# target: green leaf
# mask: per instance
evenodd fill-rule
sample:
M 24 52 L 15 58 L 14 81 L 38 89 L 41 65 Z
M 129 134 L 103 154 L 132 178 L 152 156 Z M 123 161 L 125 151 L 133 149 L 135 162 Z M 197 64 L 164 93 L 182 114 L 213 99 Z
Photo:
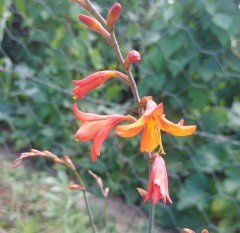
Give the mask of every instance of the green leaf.
M 231 25 L 232 19 L 229 15 L 219 13 L 215 13 L 217 14 L 214 14 L 213 19 L 212 19 L 215 24 L 221 28 L 225 30 L 228 30 Z
M 205 108 L 209 101 L 209 93 L 204 89 L 191 88 L 188 93 L 189 99 L 191 102 L 193 107 L 195 108 L 195 107 L 202 111 Z
M 26 17 L 26 4 L 25 0 L 15 0 L 15 3 L 16 7 L 21 14 Z

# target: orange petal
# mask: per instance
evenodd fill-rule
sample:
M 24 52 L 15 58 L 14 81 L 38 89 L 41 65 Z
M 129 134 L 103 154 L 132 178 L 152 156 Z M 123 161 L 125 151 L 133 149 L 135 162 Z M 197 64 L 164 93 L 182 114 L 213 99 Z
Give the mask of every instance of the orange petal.
M 124 137 L 132 137 L 138 134 L 142 129 L 146 123 L 147 122 L 147 118 L 144 116 L 142 116 L 135 122 L 131 124 L 127 125 L 120 125 L 116 127 L 116 132 L 119 136 Z
M 141 142 L 140 151 L 143 152 L 152 152 L 159 144 L 159 140 L 160 138 L 159 133 L 158 131 L 154 129 L 154 125 L 152 121 L 153 120 L 149 121 L 143 130 L 142 136 L 141 138 Z
M 162 116 L 160 120 L 161 123 L 161 127 L 163 131 L 165 131 L 170 134 L 176 136 L 187 136 L 193 134 L 196 130 L 196 125 L 184 126 L 178 125 L 180 124 L 175 124 L 168 120 L 163 116 Z
M 82 125 L 75 135 L 75 138 L 80 141 L 87 142 L 85 141 L 93 140 L 96 135 L 99 131 L 100 130 L 105 127 L 106 124 L 104 123 L 107 121 L 103 120 L 105 121 L 99 121 L 87 122 Z
M 86 113 L 79 110 L 77 104 L 73 104 L 72 107 L 74 114 L 79 121 L 83 123 L 87 121 L 95 121 L 104 120 L 108 118 L 108 116 L 106 115 L 101 115 L 90 113 Z

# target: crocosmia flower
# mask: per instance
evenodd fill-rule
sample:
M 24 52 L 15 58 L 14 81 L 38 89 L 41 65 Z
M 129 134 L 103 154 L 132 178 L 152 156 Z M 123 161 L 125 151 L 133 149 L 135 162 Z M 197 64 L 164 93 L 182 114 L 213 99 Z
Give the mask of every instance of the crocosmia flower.
M 78 109 L 77 104 L 73 104 L 73 111 L 76 117 L 82 124 L 78 131 L 77 131 L 75 135 L 75 139 L 82 142 L 93 141 L 91 148 L 91 157 L 92 161 L 96 161 L 97 157 L 100 155 L 100 151 L 103 144 L 106 139 L 111 132 L 114 127 L 122 121 L 135 121 L 135 118 L 129 115 L 125 116 L 116 114 L 106 115 L 99 115 L 91 113 L 87 113 L 83 112 Z
M 151 201 L 153 205 L 156 205 L 161 198 L 161 200 L 165 205 L 167 201 L 172 204 L 172 201 L 169 195 L 168 184 L 168 179 L 166 167 L 165 163 L 163 158 L 157 154 L 155 154 L 156 157 L 153 163 L 150 175 L 147 193 L 145 198 L 144 201 Z
M 145 97 L 143 102 L 146 102 L 146 109 L 143 115 L 135 122 L 131 124 L 127 125 L 121 125 L 116 127 L 116 131 L 119 136 L 124 137 L 132 137 L 136 135 L 142 131 L 142 135 L 140 145 L 140 152 L 151 152 L 159 146 L 160 148 L 160 153 L 165 154 L 164 149 L 162 143 L 161 135 L 161 131 L 166 132 L 174 136 L 186 136 L 190 135 L 194 133 L 196 129 L 196 125 L 183 126 L 184 121 L 182 120 L 177 124 L 173 123 L 166 118 L 163 112 L 163 103 L 157 105 L 152 99 L 151 97 Z
M 92 74 L 86 77 L 81 80 L 74 80 L 71 82 L 77 86 L 73 89 L 74 99 L 80 99 L 84 97 L 88 92 L 100 86 L 109 79 L 114 77 L 119 78 L 126 82 L 128 82 L 128 80 L 127 76 L 122 73 L 118 71 L 112 70 L 106 70 L 102 71 L 99 71 Z

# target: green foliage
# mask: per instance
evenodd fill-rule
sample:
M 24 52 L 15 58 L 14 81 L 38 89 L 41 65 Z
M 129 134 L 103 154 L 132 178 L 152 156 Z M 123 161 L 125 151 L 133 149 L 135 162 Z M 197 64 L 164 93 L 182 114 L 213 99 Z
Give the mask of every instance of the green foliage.
M 122 49 L 125 53 L 133 48 L 142 52 L 142 62 L 133 69 L 141 95 L 152 95 L 156 101 L 164 103 L 167 117 L 176 122 L 183 116 L 187 124 L 197 124 L 198 132 L 195 136 L 184 138 L 164 137 L 164 144 L 168 155 L 166 156 L 170 179 L 170 192 L 175 205 L 169 207 L 156 207 L 157 221 L 161 226 L 170 228 L 191 227 L 197 230 L 207 227 L 212 232 L 239 232 L 239 211 L 240 198 L 239 177 L 239 131 L 240 49 L 239 39 L 240 33 L 239 21 L 240 17 L 237 1 L 213 0 L 199 1 L 164 1 L 122 1 L 123 13 L 117 31 Z M 73 135 L 77 128 L 71 109 L 72 100 L 70 92 L 72 79 L 78 79 L 97 70 L 104 69 L 116 69 L 118 65 L 115 57 L 103 39 L 88 30 L 77 21 L 76 14 L 83 11 L 76 5 L 64 0 L 58 1 L 51 0 L 39 1 L 8 1 L 0 0 L 0 12 L 5 14 L 0 23 L 1 56 L 0 61 L 0 114 L 1 130 L 0 141 L 12 145 L 14 151 L 21 151 L 30 147 L 41 149 L 48 149 L 56 153 L 70 154 L 81 168 L 95 170 L 101 174 L 115 194 L 123 196 L 128 202 L 140 203 L 140 198 L 134 188 L 138 186 L 146 187 L 147 167 L 145 157 L 138 152 L 138 139 L 122 140 L 113 136 L 106 141 L 99 162 L 92 164 L 89 160 L 89 144 L 75 142 Z M 98 113 L 124 113 L 135 110 L 131 98 L 130 91 L 117 80 L 110 80 L 106 85 L 91 93 L 79 105 L 81 109 Z M 108 0 L 99 2 L 105 15 L 112 2 Z M 91 185 L 92 179 L 86 179 Z M 36 224 L 30 220 L 29 225 Z M 99 105 L 99 99 L 104 102 Z

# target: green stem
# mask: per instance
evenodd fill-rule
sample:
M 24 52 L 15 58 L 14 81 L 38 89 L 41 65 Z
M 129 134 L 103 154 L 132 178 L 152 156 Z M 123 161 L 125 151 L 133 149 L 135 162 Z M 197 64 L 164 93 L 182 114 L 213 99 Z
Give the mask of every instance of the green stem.
M 108 230 L 108 216 L 107 212 L 108 208 L 108 198 L 106 197 L 104 197 L 104 201 L 105 209 L 104 208 L 105 212 L 105 225 L 106 233 L 110 232 Z
M 88 214 L 90 221 L 93 233 L 97 233 L 96 228 L 93 221 L 93 218 L 89 203 L 86 193 L 86 190 L 84 190 L 86 189 L 82 190 L 84 198 L 84 199 L 87 209 Z M 85 185 L 83 180 L 80 175 L 77 171 L 78 170 L 72 170 L 72 171 L 74 175 L 78 181 L 80 185 L 81 185 L 85 188 Z
M 154 229 L 154 214 L 155 216 L 154 210 L 154 206 L 151 202 L 149 205 L 149 228 L 148 233 L 153 233 Z

